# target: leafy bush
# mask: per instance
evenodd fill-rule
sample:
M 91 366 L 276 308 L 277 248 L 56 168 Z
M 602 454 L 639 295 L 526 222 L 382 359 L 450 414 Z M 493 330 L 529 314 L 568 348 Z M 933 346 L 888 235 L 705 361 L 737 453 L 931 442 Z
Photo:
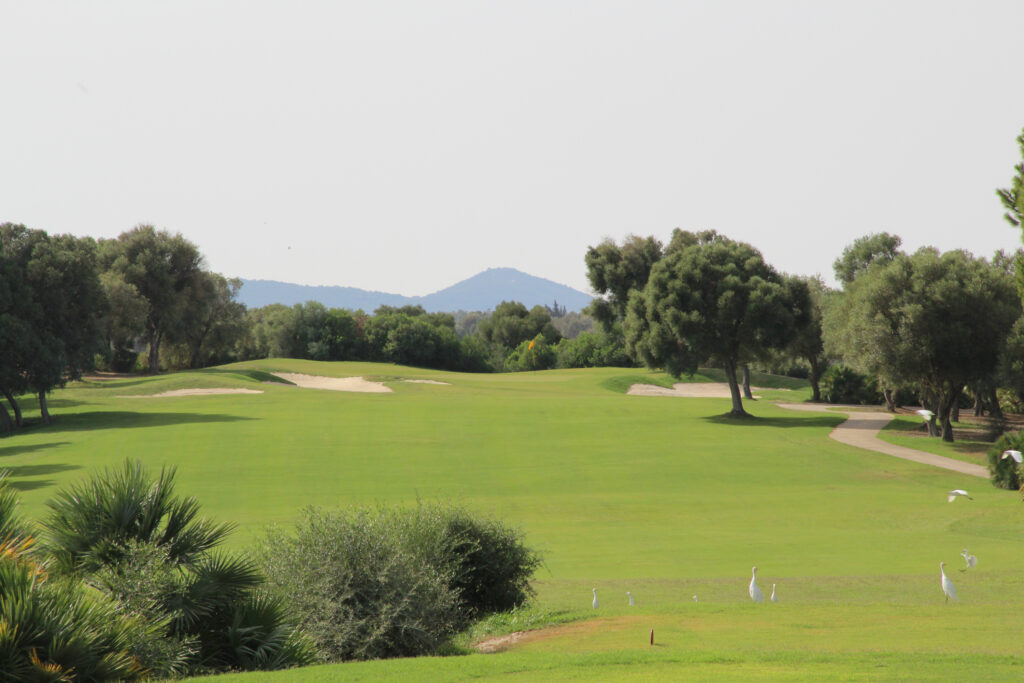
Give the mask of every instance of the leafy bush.
M 520 534 L 496 521 L 476 518 L 466 511 L 458 508 L 436 509 L 444 522 L 446 543 L 442 544 L 442 548 L 449 548 L 455 569 L 452 585 L 457 589 L 462 603 L 474 616 L 513 609 L 525 603 L 532 594 L 529 580 L 542 561 L 537 553 L 525 546 Z
M 529 371 L 542 370 L 554 368 L 557 363 L 557 355 L 554 347 L 546 342 L 543 335 L 539 334 L 533 339 L 521 342 L 509 355 L 505 361 L 505 369 L 509 371 Z
M 524 547 L 518 534 L 493 521 L 476 519 L 462 509 L 421 504 L 414 509 L 382 508 L 327 512 L 313 507 L 306 510 L 293 533 L 272 526 L 258 554 L 271 591 L 295 610 L 300 624 L 315 642 L 321 657 L 329 661 L 423 655 L 437 652 L 476 615 L 521 604 L 530 595 L 529 578 L 540 562 L 536 554 Z
M 1024 432 L 1016 432 L 1002 435 L 987 453 L 988 467 L 992 484 L 999 488 L 1014 490 L 1020 489 L 1022 483 L 1021 478 L 1021 467 L 1011 458 L 1002 459 L 1002 452 L 1010 449 L 1024 451 Z
M 841 364 L 831 366 L 823 374 L 820 384 L 822 398 L 829 403 L 840 404 L 878 404 L 884 399 L 877 389 L 873 380 L 855 371 L 847 366 Z
M 314 642 L 322 658 L 331 661 L 431 654 L 454 633 L 458 624 L 458 596 L 449 584 L 451 577 L 432 562 L 426 562 L 409 548 L 409 539 L 393 534 L 398 523 L 395 513 L 383 510 L 373 511 L 326 512 L 307 508 L 293 535 L 272 527 L 260 552 L 261 565 L 268 578 L 268 586 L 273 595 L 287 602 L 297 615 L 299 623 Z M 418 548 L 437 552 L 437 535 Z
M 564 339 L 557 345 L 558 366 L 566 368 L 601 367 L 632 367 L 636 364 L 629 358 L 621 338 L 617 343 L 612 336 L 603 333 L 585 332 L 572 339 Z

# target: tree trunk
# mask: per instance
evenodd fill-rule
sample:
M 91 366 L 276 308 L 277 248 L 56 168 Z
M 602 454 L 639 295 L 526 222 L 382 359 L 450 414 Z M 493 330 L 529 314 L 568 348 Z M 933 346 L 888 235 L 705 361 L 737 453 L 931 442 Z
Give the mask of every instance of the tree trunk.
M 821 364 L 811 361 L 810 366 L 811 370 L 809 379 L 812 387 L 812 402 L 821 402 L 821 398 L 819 382 L 821 376 L 820 365 Z
M 7 409 L 0 402 L 0 433 L 9 433 L 13 431 L 14 427 Z
M 52 420 L 48 410 L 46 394 L 43 390 L 38 393 L 39 403 L 42 420 L 43 424 L 50 424 Z
M 156 330 L 150 332 L 149 337 L 149 370 L 150 374 L 159 374 L 159 357 L 160 335 Z
M 886 404 L 886 408 L 889 412 L 896 413 L 896 408 L 893 390 L 888 388 L 882 390 L 883 396 Z
M 944 391 L 940 399 L 939 408 L 939 415 L 941 419 L 941 436 L 943 441 L 950 442 L 954 442 L 952 426 L 951 413 L 959 398 L 962 388 L 956 390 Z
M 989 407 L 990 416 L 1000 419 L 1004 419 L 1005 417 L 1001 409 L 997 393 L 997 388 L 993 386 L 986 389 L 988 407 Z
M 736 368 L 735 363 L 728 360 L 725 364 L 725 368 L 729 385 L 732 401 L 732 409 L 728 415 L 731 417 L 751 417 L 743 408 L 739 384 L 736 377 Z
M 974 399 L 973 414 L 976 417 L 981 417 L 984 413 L 984 403 L 982 391 L 980 387 L 977 386 L 972 388 L 975 400 Z
M 5 388 L 0 388 L 0 390 L 10 405 L 14 413 L 14 423 L 16 427 L 23 427 L 24 423 L 20 407 L 16 400 L 14 398 L 10 391 Z
M 754 400 L 751 392 L 750 383 L 750 372 L 748 364 L 744 364 L 742 368 L 743 386 L 743 397 L 747 399 Z

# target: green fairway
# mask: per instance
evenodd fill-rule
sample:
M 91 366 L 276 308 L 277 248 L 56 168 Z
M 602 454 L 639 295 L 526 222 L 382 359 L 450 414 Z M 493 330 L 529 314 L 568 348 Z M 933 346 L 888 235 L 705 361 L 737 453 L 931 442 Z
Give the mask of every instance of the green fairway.
M 349 664 L 278 673 L 236 676 L 245 681 L 464 679 L 505 675 L 549 679 L 654 680 L 662 679 L 863 680 L 1021 679 L 1024 664 L 1018 617 L 1024 609 L 1024 579 L 1017 567 L 1024 550 L 1024 509 L 1016 493 L 994 489 L 988 482 L 838 444 L 826 436 L 845 416 L 785 410 L 769 400 L 803 401 L 810 393 L 798 384 L 754 376 L 765 399 L 744 403 L 756 420 L 727 420 L 728 400 L 625 396 L 632 381 L 671 384 L 661 373 L 612 368 L 489 375 L 463 374 L 376 364 L 270 360 L 165 376 L 82 383 L 55 393 L 50 405 L 56 422 L 0 440 L 0 468 L 10 469 L 28 515 L 38 518 L 56 489 L 99 467 L 137 458 L 150 467 L 176 465 L 178 491 L 199 498 L 204 515 L 240 524 L 230 545 L 245 549 L 268 523 L 295 521 L 307 504 L 334 507 L 360 503 L 415 504 L 416 500 L 450 499 L 520 527 L 546 560 L 537 577 L 537 602 L 521 616 L 542 612 L 547 629 L 498 654 Z M 273 371 L 384 379 L 393 394 L 332 392 L 265 383 Z M 150 398 L 143 395 L 194 387 L 246 388 L 264 393 Z M 777 582 L 780 603 L 752 604 L 746 592 L 753 564 L 766 597 Z M 944 605 L 937 568 L 943 559 L 960 595 L 961 603 Z M 979 567 L 961 574 L 963 547 L 979 558 Z M 974 500 L 945 501 L 951 488 L 969 488 Z M 590 606 L 594 586 L 602 602 L 596 613 Z M 400 379 L 432 379 L 449 385 L 410 383 Z M 509 621 L 495 632 L 516 631 L 522 624 Z M 636 595 L 637 607 L 626 607 L 626 590 Z

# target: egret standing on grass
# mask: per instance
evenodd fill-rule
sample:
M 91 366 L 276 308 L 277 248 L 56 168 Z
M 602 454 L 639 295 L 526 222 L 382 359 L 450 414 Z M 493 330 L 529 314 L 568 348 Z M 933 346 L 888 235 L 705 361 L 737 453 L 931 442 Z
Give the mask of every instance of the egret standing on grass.
M 964 549 L 961 554 L 965 558 L 966 568 L 959 570 L 962 572 L 966 572 L 967 570 L 976 566 L 978 561 L 974 555 L 970 555 L 967 549 Z
M 630 591 L 627 591 L 626 593 L 628 597 L 628 602 L 629 606 L 635 606 L 634 598 L 633 597 Z
M 592 605 L 593 609 L 597 609 L 599 607 L 599 603 L 598 598 L 596 592 L 596 588 L 592 588 L 593 594 L 593 600 Z
M 778 602 L 778 599 L 776 595 L 776 585 L 777 584 L 773 583 L 772 591 L 770 597 L 770 601 L 773 602 Z
M 958 601 L 955 589 L 951 581 L 944 572 L 945 562 L 940 562 L 940 570 L 941 576 L 940 581 L 942 589 L 946 597 L 947 604 L 951 597 L 955 603 Z
M 967 491 L 962 489 L 955 489 L 948 492 L 947 497 L 948 502 L 953 502 L 957 497 L 961 496 L 965 497 L 970 500 L 974 500 L 969 495 Z
M 749 585 L 749 592 L 751 599 L 755 602 L 759 603 L 763 602 L 763 596 L 761 591 L 756 582 L 756 576 L 757 568 L 755 565 L 752 569 L 752 578 Z

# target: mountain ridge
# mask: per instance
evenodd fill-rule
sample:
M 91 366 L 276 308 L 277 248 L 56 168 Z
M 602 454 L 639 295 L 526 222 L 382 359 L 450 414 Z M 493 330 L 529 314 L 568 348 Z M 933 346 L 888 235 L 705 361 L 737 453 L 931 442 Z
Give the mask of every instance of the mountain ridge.
M 245 279 L 237 299 L 251 309 L 277 303 L 289 306 L 310 301 L 317 301 L 328 307 L 371 312 L 382 305 L 394 306 L 419 305 L 429 312 L 482 311 L 491 310 L 503 301 L 519 301 L 529 308 L 538 305 L 551 305 L 556 302 L 568 311 L 579 311 L 592 301 L 593 296 L 559 283 L 531 275 L 513 268 L 491 268 L 436 292 L 422 296 L 409 296 L 342 286 L 321 286 L 301 285 L 271 280 Z

